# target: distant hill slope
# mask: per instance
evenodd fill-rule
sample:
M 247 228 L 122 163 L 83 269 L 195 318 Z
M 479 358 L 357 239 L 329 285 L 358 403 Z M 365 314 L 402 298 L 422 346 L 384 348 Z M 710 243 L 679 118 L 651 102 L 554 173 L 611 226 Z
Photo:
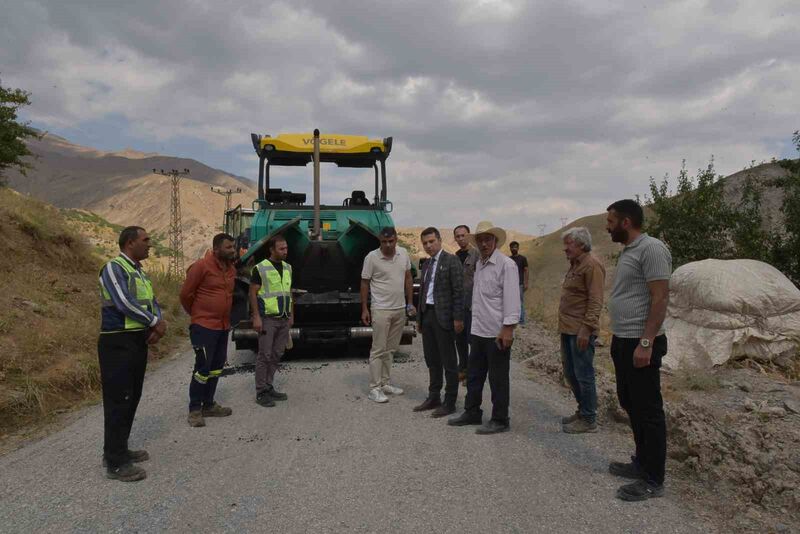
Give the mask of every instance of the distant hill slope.
M 606 230 L 606 212 L 584 217 L 572 222 L 563 228 L 533 241 L 521 242 L 521 253 L 528 258 L 530 272 L 529 276 L 531 289 L 524 297 L 529 310 L 547 326 L 553 329 L 557 328 L 557 314 L 560 297 L 560 287 L 568 267 L 562 248 L 561 234 L 568 228 L 579 226 L 587 227 L 592 235 L 593 245 L 593 254 L 603 262 L 607 269 L 606 280 L 606 296 L 609 292 L 615 271 L 616 258 L 622 247 L 612 242 Z M 726 202 L 737 205 L 741 198 L 742 188 L 748 176 L 758 183 L 763 184 L 762 211 L 765 216 L 770 215 L 773 227 L 783 225 L 783 219 L 780 210 L 783 199 L 782 189 L 769 185 L 772 180 L 787 176 L 789 172 L 777 163 L 765 163 L 733 174 L 722 179 Z M 601 328 L 607 327 L 607 314 L 603 314 Z M 669 184 L 674 187 L 675 183 L 674 178 Z
M 765 163 L 738 172 L 723 178 L 725 197 L 726 202 L 735 205 L 741 202 L 742 190 L 749 176 L 757 183 L 762 185 L 762 212 L 770 216 L 771 225 L 773 229 L 784 225 L 784 218 L 780 210 L 783 202 L 783 190 L 779 187 L 772 185 L 773 180 L 788 177 L 791 172 L 777 163 Z M 768 218 L 765 217 L 765 224 Z
M 43 139 L 30 141 L 29 148 L 37 157 L 29 161 L 34 167 L 25 177 L 18 172 L 8 172 L 10 187 L 62 208 L 79 208 L 91 211 L 118 225 L 141 225 L 152 233 L 160 236 L 165 243 L 169 224 L 169 203 L 171 188 L 168 177 L 153 174 L 152 169 L 190 169 L 190 175 L 182 181 L 181 201 L 185 254 L 190 260 L 199 256 L 209 245 L 210 237 L 219 230 L 223 216 L 225 198 L 209 190 L 212 185 L 230 189 L 242 188 L 242 193 L 232 195 L 233 206 L 240 203 L 248 207 L 256 194 L 254 183 L 207 166 L 194 160 L 126 150 L 121 152 L 104 152 L 77 145 L 57 136 L 47 134 Z

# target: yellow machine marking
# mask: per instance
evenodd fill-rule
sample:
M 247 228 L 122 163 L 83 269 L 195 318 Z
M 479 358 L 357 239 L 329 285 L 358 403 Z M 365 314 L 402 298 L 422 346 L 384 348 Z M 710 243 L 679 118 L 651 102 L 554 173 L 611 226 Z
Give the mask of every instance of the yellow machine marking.
M 333 134 L 320 135 L 320 151 L 331 153 L 370 153 L 373 148 L 377 148 L 382 152 L 386 151 L 382 140 L 370 139 L 364 136 Z M 305 133 L 301 134 L 281 134 L 276 137 L 265 137 L 261 139 L 261 149 L 268 145 L 273 145 L 279 151 L 313 153 L 313 134 Z

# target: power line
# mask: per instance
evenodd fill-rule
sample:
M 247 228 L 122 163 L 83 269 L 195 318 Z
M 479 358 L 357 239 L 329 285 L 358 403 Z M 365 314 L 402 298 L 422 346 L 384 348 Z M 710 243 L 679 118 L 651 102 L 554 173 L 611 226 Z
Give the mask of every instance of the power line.
M 566 217 L 561 217 L 560 219 L 562 228 L 565 227 L 568 220 L 568 218 Z
M 175 169 L 168 171 L 154 169 L 152 173 L 170 177 L 171 185 L 170 219 L 169 234 L 169 238 L 170 258 L 168 271 L 169 275 L 175 279 L 183 278 L 184 274 L 183 238 L 180 201 L 180 182 L 182 177 L 190 173 L 189 168 L 182 171 Z
M 540 236 L 542 236 L 544 235 L 544 231 L 547 225 L 545 224 L 538 224 L 538 227 L 540 231 Z
M 225 212 L 227 213 L 231 208 L 231 198 L 233 194 L 242 192 L 241 188 L 237 187 L 236 189 L 226 189 L 219 187 L 211 186 L 211 191 L 225 197 Z

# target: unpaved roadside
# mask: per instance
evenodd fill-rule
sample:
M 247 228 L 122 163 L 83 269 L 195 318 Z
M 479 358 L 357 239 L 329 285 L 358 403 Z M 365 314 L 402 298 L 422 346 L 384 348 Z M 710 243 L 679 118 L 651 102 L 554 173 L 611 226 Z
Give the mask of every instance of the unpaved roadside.
M 0 523 L 5 531 L 181 531 L 374 532 L 379 531 L 514 532 L 715 532 L 712 521 L 689 510 L 682 492 L 670 487 L 665 498 L 642 503 L 624 503 L 613 498 L 620 481 L 606 473 L 609 458 L 626 458 L 629 446 L 625 437 L 610 431 L 588 436 L 569 436 L 560 432 L 559 417 L 572 409 L 556 385 L 531 383 L 518 363 L 512 366 L 512 433 L 486 437 L 410 411 L 425 395 L 427 377 L 417 341 L 403 363 L 396 364 L 395 379 L 408 393 L 383 406 L 365 400 L 367 370 L 363 360 L 320 360 L 292 362 L 280 375 L 280 386 L 291 396 L 289 401 L 269 410 L 253 403 L 253 375 L 246 373 L 225 377 L 219 389 L 219 401 L 235 410 L 231 418 L 213 420 L 203 429 L 188 428 L 185 419 L 187 382 L 192 356 L 187 352 L 148 375 L 131 445 L 148 449 L 152 456 L 146 481 L 129 485 L 104 479 L 100 463 L 102 421 L 100 405 L 86 410 L 71 425 L 0 459 Z M 241 353 L 235 357 L 241 361 L 252 357 Z
M 679 372 L 672 375 L 662 371 L 662 388 L 664 392 L 668 431 L 668 452 L 667 475 L 669 484 L 691 498 L 691 502 L 713 514 L 729 532 L 800 532 L 800 412 L 800 384 L 780 376 L 741 368 L 723 367 L 711 371 Z M 559 384 L 563 381 L 557 337 L 534 323 L 517 330 L 516 358 L 523 360 L 529 378 L 539 383 Z M 608 347 L 598 347 L 596 357 L 598 377 L 598 415 L 604 430 L 631 438 L 626 416 L 617 403 L 613 372 Z M 571 394 L 565 386 L 560 391 L 564 398 L 571 399 Z

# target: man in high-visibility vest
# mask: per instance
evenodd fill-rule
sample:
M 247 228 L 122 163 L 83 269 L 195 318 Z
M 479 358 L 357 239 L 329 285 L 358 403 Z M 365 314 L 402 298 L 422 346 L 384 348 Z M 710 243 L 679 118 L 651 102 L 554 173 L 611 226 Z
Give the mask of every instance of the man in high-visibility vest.
M 149 454 L 143 450 L 129 450 L 128 439 L 141 395 L 148 355 L 148 345 L 156 343 L 166 332 L 166 325 L 154 295 L 151 282 L 142 269 L 141 261 L 149 256 L 150 239 L 143 227 L 131 226 L 124 229 L 119 236 L 120 255 L 105 264 L 100 273 L 99 281 L 102 302 L 101 327 L 98 344 L 98 353 L 103 395 L 104 421 L 104 447 L 103 462 L 107 469 L 107 478 L 123 481 L 136 481 L 146 478 L 145 470 L 132 464 L 149 460 Z
M 251 276 L 251 282 L 249 294 L 253 328 L 258 332 L 259 348 L 256 360 L 255 376 L 256 386 L 256 401 L 260 406 L 270 407 L 275 405 L 275 400 L 287 400 L 287 395 L 275 389 L 273 382 L 275 374 L 279 367 L 279 363 L 289 340 L 289 332 L 293 322 L 293 300 L 291 295 L 292 277 L 292 266 L 285 261 L 288 255 L 288 246 L 284 236 L 276 235 L 268 240 L 269 257 L 254 267 Z

